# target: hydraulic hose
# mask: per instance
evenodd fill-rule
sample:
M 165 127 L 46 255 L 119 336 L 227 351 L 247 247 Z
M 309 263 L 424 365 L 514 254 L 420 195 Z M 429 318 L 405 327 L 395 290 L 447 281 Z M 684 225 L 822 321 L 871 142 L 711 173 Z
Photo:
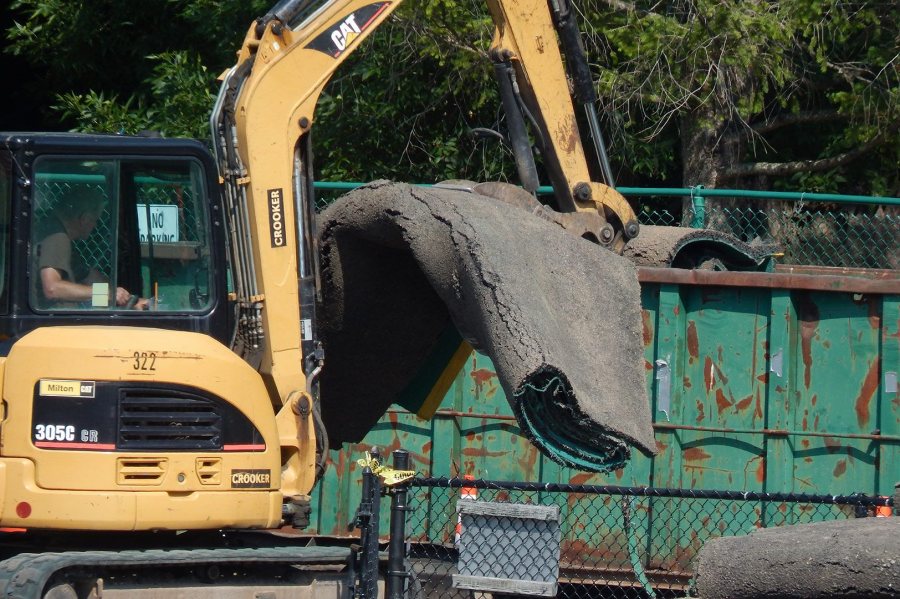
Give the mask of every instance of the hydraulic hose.
M 540 184 L 530 141 L 527 132 L 524 117 L 517 101 L 514 83 L 514 72 L 511 63 L 507 60 L 500 60 L 494 62 L 495 75 L 499 85 L 501 99 L 506 118 L 510 141 L 513 151 L 518 172 L 523 188 L 531 193 L 535 193 Z

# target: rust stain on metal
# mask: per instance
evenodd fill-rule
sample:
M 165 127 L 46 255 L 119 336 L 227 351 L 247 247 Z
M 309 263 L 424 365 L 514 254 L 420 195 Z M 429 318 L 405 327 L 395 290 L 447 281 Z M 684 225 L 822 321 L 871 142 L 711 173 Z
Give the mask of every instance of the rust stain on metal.
M 846 472 L 847 468 L 847 461 L 842 459 L 838 461 L 833 471 L 833 475 L 836 477 L 840 477 Z
M 560 552 L 560 560 L 571 562 L 587 562 L 594 563 L 598 558 L 599 554 L 609 553 L 609 558 L 615 559 L 616 556 L 612 554 L 609 550 L 602 547 L 595 546 L 583 541 L 577 540 L 566 540 L 561 543 Z
M 814 406 L 817 404 L 817 400 L 818 400 L 817 394 L 814 394 L 811 398 L 811 405 Z
M 476 399 L 480 399 L 484 386 L 490 383 L 494 387 L 496 387 L 493 382 L 497 375 L 493 371 L 483 368 L 476 368 L 476 358 L 473 358 L 473 368 L 470 375 L 475 385 L 475 389 Z
M 536 448 L 529 446 L 527 450 L 523 456 L 519 458 L 518 463 L 522 472 L 529 473 L 534 473 L 538 457 L 538 452 Z
M 832 437 L 825 437 L 823 442 L 828 452 L 833 454 L 838 452 L 842 447 L 840 441 Z
M 807 439 L 802 439 L 801 441 L 801 445 L 805 448 L 809 448 L 810 444 L 810 441 Z
M 673 308 L 673 312 L 675 316 L 678 316 L 680 313 L 680 306 L 677 305 Z
M 573 152 L 580 140 L 579 135 L 575 121 L 567 118 L 561 125 L 556 136 L 561 148 L 566 152 Z
M 694 447 L 683 450 L 683 459 L 687 461 L 700 461 L 710 459 L 712 456 L 701 448 L 697 447 Z
M 715 370 L 716 376 L 719 380 L 720 384 L 724 385 L 728 385 L 729 377 L 725 373 L 719 365 Z M 720 345 L 718 350 L 719 358 L 719 364 L 724 363 L 724 359 L 723 350 Z
M 644 347 L 649 347 L 653 340 L 653 325 L 650 312 L 646 310 L 641 310 L 642 320 L 643 343 Z
M 737 402 L 736 406 L 736 410 L 741 411 L 745 410 L 749 407 L 753 400 L 753 395 L 751 394 Z
M 668 444 L 665 443 L 659 440 L 656 440 L 656 447 L 657 445 L 658 452 L 662 453 L 663 452 L 668 448 Z
M 880 358 L 876 357 L 870 366 L 859 395 L 856 400 L 855 409 L 857 416 L 858 425 L 861 427 L 868 425 L 870 418 L 870 403 L 878 387 L 880 366 Z
M 805 410 L 804 413 L 802 421 L 801 427 L 803 431 L 807 431 L 808 429 L 808 410 Z
M 696 405 L 698 413 L 696 420 L 697 424 L 703 422 L 705 418 L 704 409 L 705 407 L 702 401 L 696 400 Z
M 585 472 L 580 473 L 576 474 L 570 478 L 569 484 L 574 485 L 585 485 L 594 475 L 593 473 Z
M 638 278 L 641 283 L 667 283 L 727 287 L 780 289 L 789 289 L 851 293 L 896 294 L 900 285 L 900 280 L 892 270 L 884 274 L 876 269 L 858 269 L 858 274 L 847 275 L 847 269 L 829 270 L 817 267 L 812 270 L 808 267 L 778 266 L 775 273 L 766 273 L 731 271 L 710 271 L 643 267 L 638 269 Z
M 705 388 L 708 395 L 711 390 L 713 385 L 713 372 L 714 366 L 711 358 L 708 356 L 706 356 L 703 371 L 705 386 Z
M 721 414 L 733 405 L 734 405 L 734 402 L 725 397 L 724 392 L 720 389 L 716 389 L 716 402 L 719 414 Z
M 689 356 L 689 364 L 693 363 L 695 359 L 699 359 L 699 341 L 695 321 L 692 320 L 688 322 L 687 331 L 687 345 Z
M 748 474 L 754 462 L 758 462 L 755 472 L 755 477 L 758 483 L 762 483 L 765 475 L 765 465 L 763 456 L 756 456 L 748 460 L 744 469 L 744 488 L 747 488 L 749 484 L 748 478 Z
M 769 375 L 768 373 L 764 373 L 756 377 L 758 381 L 765 385 L 768 384 L 769 379 Z
M 490 451 L 484 447 L 466 447 L 461 450 L 462 455 L 472 457 L 499 457 L 508 455 L 508 451 Z
M 811 381 L 812 353 L 812 340 L 816 336 L 819 323 L 820 315 L 818 307 L 811 299 L 808 294 L 798 294 L 798 321 L 800 322 L 801 344 L 802 357 L 804 365 L 804 386 L 809 389 Z
M 691 380 L 688 376 L 684 376 L 683 379 L 683 385 L 686 389 L 690 389 L 692 386 Z
M 648 370 L 648 372 L 653 370 L 653 365 L 647 360 L 645 360 L 644 363 L 644 367 L 647 372 Z
M 870 326 L 873 330 L 880 330 L 881 326 L 881 315 L 879 311 L 879 303 L 873 296 L 867 296 L 868 318 Z
M 756 394 L 756 399 L 753 417 L 755 421 L 757 418 L 762 419 L 763 415 L 761 395 L 761 390 L 757 387 Z

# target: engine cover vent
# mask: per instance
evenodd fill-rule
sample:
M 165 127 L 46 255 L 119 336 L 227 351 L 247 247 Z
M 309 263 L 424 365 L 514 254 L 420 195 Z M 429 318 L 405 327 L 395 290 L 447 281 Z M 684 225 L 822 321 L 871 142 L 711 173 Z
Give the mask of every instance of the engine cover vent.
M 118 411 L 119 422 L 117 450 L 222 450 L 223 419 L 217 404 L 213 401 L 178 390 L 125 388 L 120 390 Z
M 157 485 L 161 483 L 166 473 L 168 466 L 168 461 L 164 458 L 117 458 L 117 483 L 120 485 Z

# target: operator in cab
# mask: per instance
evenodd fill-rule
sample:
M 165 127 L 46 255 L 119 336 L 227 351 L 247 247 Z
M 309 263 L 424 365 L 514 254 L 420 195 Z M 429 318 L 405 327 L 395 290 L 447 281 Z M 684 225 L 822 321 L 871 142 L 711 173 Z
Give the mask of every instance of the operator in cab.
M 105 201 L 101 194 L 88 188 L 76 188 L 71 190 L 59 201 L 50 214 L 38 223 L 35 232 L 37 270 L 40 276 L 37 287 L 38 305 L 43 308 L 74 307 L 83 302 L 91 302 L 94 293 L 93 284 L 107 282 L 108 278 L 95 268 L 88 266 L 81 254 L 73 248 L 73 242 L 87 239 L 95 227 L 104 209 Z M 147 300 L 135 298 L 126 288 L 116 287 L 115 292 L 115 305 L 122 307 L 130 307 L 141 310 L 147 307 Z

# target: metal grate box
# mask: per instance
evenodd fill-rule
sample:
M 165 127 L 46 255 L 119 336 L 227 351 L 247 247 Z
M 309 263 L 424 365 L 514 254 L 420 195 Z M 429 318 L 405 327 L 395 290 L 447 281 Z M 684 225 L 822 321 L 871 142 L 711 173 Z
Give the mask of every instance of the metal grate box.
M 460 521 L 458 573 L 452 576 L 453 587 L 457 589 L 551 597 L 556 595 L 559 575 L 560 541 L 559 506 L 542 506 L 525 504 L 482 502 L 463 498 L 456 503 Z

